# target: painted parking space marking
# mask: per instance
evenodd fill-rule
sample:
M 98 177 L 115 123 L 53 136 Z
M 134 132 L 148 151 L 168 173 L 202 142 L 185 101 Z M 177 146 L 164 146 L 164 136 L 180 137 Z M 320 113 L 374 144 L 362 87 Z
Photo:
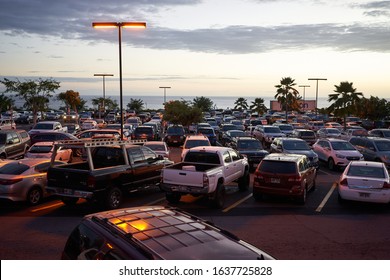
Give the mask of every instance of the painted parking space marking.
M 252 193 L 243 198 L 237 201 L 228 207 L 222 210 L 222 212 L 226 213 L 227 212 L 239 205 L 248 199 L 252 197 Z
M 64 202 L 57 202 L 59 203 L 52 204 L 45 206 L 44 206 L 37 208 L 31 210 L 31 212 L 36 212 L 52 208 L 59 206 L 65 205 L 62 203 Z
M 334 191 L 337 186 L 337 184 L 338 183 L 334 182 L 331 188 L 326 195 L 320 204 L 315 211 L 317 212 L 321 212 L 321 211 L 327 202 L 329 198 Z
M 146 204 L 146 205 L 151 206 L 149 205 L 154 205 L 158 204 L 163 201 L 167 199 L 164 197 L 161 198 L 156 200 Z

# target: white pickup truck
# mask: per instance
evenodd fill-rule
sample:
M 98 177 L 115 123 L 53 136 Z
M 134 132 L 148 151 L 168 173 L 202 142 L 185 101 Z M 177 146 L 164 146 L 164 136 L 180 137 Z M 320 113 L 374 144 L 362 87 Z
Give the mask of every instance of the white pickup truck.
M 161 173 L 161 181 L 160 186 L 162 190 L 166 192 L 166 199 L 171 203 L 176 203 L 180 201 L 182 195 L 189 194 L 196 196 L 199 195 L 207 195 L 212 205 L 218 208 L 222 208 L 225 200 L 225 186 L 235 181 L 238 183 L 238 187 L 240 191 L 248 190 L 250 177 L 247 158 L 235 150 L 228 147 L 206 146 L 192 148 L 188 151 L 183 161 L 170 166 L 164 167 Z

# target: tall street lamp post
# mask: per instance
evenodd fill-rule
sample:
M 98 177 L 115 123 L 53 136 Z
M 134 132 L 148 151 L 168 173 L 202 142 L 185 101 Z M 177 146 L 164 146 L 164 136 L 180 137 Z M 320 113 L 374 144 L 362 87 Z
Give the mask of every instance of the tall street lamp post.
M 104 113 L 105 111 L 105 77 L 108 76 L 115 76 L 112 74 L 94 74 L 94 76 L 102 76 L 103 78 L 103 97 L 102 106 Z M 99 110 L 99 118 L 101 118 L 101 107 Z
M 122 42 L 122 28 L 146 28 L 146 23 L 144 22 L 93 22 L 92 25 L 95 28 L 118 28 L 119 50 L 119 70 L 120 92 L 120 113 L 121 135 L 121 140 L 123 140 L 123 96 L 122 75 L 122 46 L 121 48 Z
M 316 107 L 315 113 L 316 111 L 316 120 L 318 116 L 318 81 L 321 80 L 327 81 L 326 80 L 328 79 L 324 78 L 308 78 L 308 80 L 316 80 L 316 101 L 315 105 Z
M 299 85 L 299 87 L 303 87 L 303 108 L 304 110 L 302 111 L 305 111 L 305 89 L 306 87 L 310 87 L 310 85 Z
M 166 103 L 166 89 L 170 89 L 172 87 L 165 86 L 161 86 L 158 88 L 164 89 L 164 105 L 163 103 L 164 107 Z

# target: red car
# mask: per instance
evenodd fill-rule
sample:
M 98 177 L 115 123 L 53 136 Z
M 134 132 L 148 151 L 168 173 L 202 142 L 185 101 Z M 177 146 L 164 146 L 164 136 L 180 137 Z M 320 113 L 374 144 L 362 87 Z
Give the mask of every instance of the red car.
M 253 187 L 253 197 L 257 200 L 261 200 L 264 194 L 269 195 L 285 196 L 297 199 L 300 204 L 305 204 L 308 191 L 315 188 L 316 172 L 316 167 L 310 163 L 308 156 L 304 155 L 281 153 L 272 153 L 265 157 L 258 166 L 255 172 Z

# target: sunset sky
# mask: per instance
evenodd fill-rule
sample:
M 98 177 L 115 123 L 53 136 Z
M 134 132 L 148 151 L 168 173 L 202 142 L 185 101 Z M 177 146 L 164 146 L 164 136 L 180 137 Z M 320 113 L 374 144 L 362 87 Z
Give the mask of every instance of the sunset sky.
M 92 22 L 107 21 L 145 21 L 148 27 L 143 30 L 124 29 L 122 35 L 124 96 L 160 95 L 164 92 L 159 86 L 170 86 L 169 96 L 213 96 L 262 97 L 276 95 L 276 86 L 283 77 L 292 77 L 298 85 L 311 85 L 306 90 L 306 96 L 315 96 L 315 81 L 308 81 L 308 78 L 328 78 L 319 82 L 319 96 L 325 97 L 343 81 L 353 82 L 354 87 L 366 97 L 390 98 L 390 32 L 390 1 L 369 1 L 251 0 L 141 0 L 137 1 L 67 0 L 0 0 L 0 78 L 24 79 L 52 78 L 61 82 L 60 92 L 72 89 L 83 95 L 99 95 L 102 91 L 102 78 L 94 77 L 94 73 L 111 73 L 115 75 L 106 79 L 106 95 L 119 95 L 118 30 L 100 30 L 92 28 Z M 0 93 L 5 89 L 0 85 Z

